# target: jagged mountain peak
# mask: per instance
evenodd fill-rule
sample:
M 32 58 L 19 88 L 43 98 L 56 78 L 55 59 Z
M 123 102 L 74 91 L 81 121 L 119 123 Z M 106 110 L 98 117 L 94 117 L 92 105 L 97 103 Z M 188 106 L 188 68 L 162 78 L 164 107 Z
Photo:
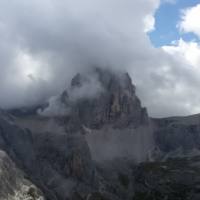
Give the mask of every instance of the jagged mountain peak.
M 109 69 L 107 69 L 95 68 L 95 69 L 90 71 L 86 73 L 77 73 L 72 79 L 71 83 L 71 87 L 72 89 L 74 88 L 83 86 L 86 83 L 91 83 L 91 80 L 96 79 L 96 81 L 98 81 L 105 90 L 110 90 L 119 88 L 124 89 L 130 89 L 130 92 L 131 90 L 133 94 L 135 91 L 135 87 L 132 83 L 132 81 L 128 73 L 120 71 L 113 71 Z
M 135 92 L 135 87 L 132 83 L 131 77 L 127 73 L 119 72 L 121 73 L 116 73 L 112 71 L 104 69 L 97 68 L 90 73 L 86 74 L 81 74 L 79 73 L 72 79 L 70 88 L 66 89 L 61 96 L 61 101 L 70 107 L 70 119 L 72 118 L 76 119 L 75 121 L 83 124 L 89 127 L 96 128 L 101 127 L 106 124 L 111 124 L 115 127 L 121 128 L 123 127 L 132 126 L 137 127 L 144 124 L 148 123 L 148 116 L 145 108 L 142 108 L 140 101 Z

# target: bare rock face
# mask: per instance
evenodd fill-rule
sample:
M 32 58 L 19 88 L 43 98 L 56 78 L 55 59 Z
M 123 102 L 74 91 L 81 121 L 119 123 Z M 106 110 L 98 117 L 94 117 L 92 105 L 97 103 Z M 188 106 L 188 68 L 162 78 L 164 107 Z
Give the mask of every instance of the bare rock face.
M 112 124 L 112 126 L 116 128 L 133 127 L 137 127 L 148 123 L 148 116 L 145 108 L 142 108 L 139 100 L 135 93 L 135 87 L 132 83 L 131 79 L 127 73 L 122 73 L 116 74 L 112 71 L 99 69 L 98 68 L 90 74 L 78 74 L 72 79 L 71 86 L 69 90 L 64 92 L 61 98 L 66 104 L 67 106 L 71 106 L 71 111 L 69 115 L 69 121 L 75 121 L 88 127 L 93 128 L 100 128 L 106 124 Z M 93 90 L 93 94 L 89 90 Z M 90 87 L 86 88 L 88 84 Z M 95 82 L 93 78 L 93 77 L 95 77 Z
M 192 115 L 194 116 L 182 117 L 172 117 L 160 119 L 153 119 L 156 126 L 156 131 L 155 129 L 154 137 L 157 148 L 157 152 L 159 151 L 158 155 L 159 154 L 158 158 L 173 157 L 188 156 L 195 156 L 200 154 L 200 116 L 198 115 Z
M 33 184 L 28 180 L 25 178 L 25 174 L 20 170 L 19 170 L 13 162 L 5 152 L 1 151 L 0 152 L 0 200 L 44 200 L 44 197 L 41 191 Z
M 94 176 L 94 164 L 91 158 L 88 146 L 82 134 L 76 133 L 72 134 L 60 133 L 46 132 L 34 133 L 27 129 L 23 129 L 17 126 L 13 117 L 4 112 L 0 114 L 0 149 L 9 155 L 0 157 L 0 198 L 12 200 L 11 196 L 8 198 L 4 195 L 13 195 L 13 200 L 18 199 L 26 200 L 26 197 L 22 198 L 26 193 L 37 196 L 37 190 L 29 188 L 26 184 L 22 188 L 18 188 L 18 173 L 19 173 L 19 182 L 23 181 L 23 176 L 21 176 L 17 169 L 18 167 L 24 171 L 30 178 L 34 182 L 29 184 L 34 186 L 36 183 L 44 193 L 47 199 L 56 200 L 64 200 L 69 197 L 73 192 L 74 188 L 78 183 L 91 184 Z M 30 199 L 27 194 L 27 200 L 43 200 L 35 197 Z M 15 195 L 21 196 L 19 198 Z M 13 163 L 15 163 L 16 167 Z

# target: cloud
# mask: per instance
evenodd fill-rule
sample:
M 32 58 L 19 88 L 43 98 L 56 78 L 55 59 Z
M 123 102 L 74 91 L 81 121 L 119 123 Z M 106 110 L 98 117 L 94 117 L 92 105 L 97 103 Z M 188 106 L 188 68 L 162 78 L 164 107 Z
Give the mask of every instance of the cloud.
M 88 0 L 84 1 L 76 0 L 66 0 L 59 2 L 55 0 L 46 0 L 42 1 L 36 0 L 18 0 L 10 2 L 3 0 L 0 3 L 0 34 L 2 42 L 0 45 L 0 68 L 1 72 L 0 79 L 0 104 L 3 108 L 35 104 L 43 99 L 62 91 L 66 86 L 74 74 L 79 71 L 83 71 L 92 66 L 98 66 L 116 68 L 128 68 L 131 64 L 132 60 L 136 60 L 138 56 L 143 56 L 143 49 L 149 41 L 147 36 L 144 31 L 147 26 L 144 19 L 147 15 L 151 20 L 155 10 L 159 4 L 158 0 L 140 0 L 135 1 L 129 0 L 120 0 L 116 2 L 115 0 Z M 138 49 L 139 45 L 144 47 Z
M 174 45 L 170 46 L 163 46 L 163 49 L 167 52 L 174 56 L 179 57 L 180 60 L 183 60 L 189 64 L 187 65 L 190 65 L 191 70 L 195 69 L 195 72 L 200 72 L 200 44 L 196 42 L 192 41 L 188 42 L 184 41 L 181 37 L 181 39 L 175 42 Z
M 151 15 L 149 15 L 144 18 L 145 27 L 144 31 L 147 32 L 147 33 L 152 31 L 155 30 L 155 18 Z
M 198 19 L 200 19 L 200 4 L 197 4 L 196 6 L 184 9 L 185 10 L 182 10 L 181 20 L 178 25 L 178 26 L 182 32 L 187 33 L 193 33 L 200 37 L 200 24 Z
M 200 44 L 192 41 L 191 42 L 187 42 L 181 39 L 173 43 L 172 45 L 164 46 L 161 48 L 170 56 L 168 59 L 168 65 L 162 65 L 156 72 L 152 74 L 152 81 L 156 87 L 151 86 L 153 89 L 151 96 L 147 94 L 148 104 L 152 114 L 156 116 L 185 115 L 197 113 L 200 111 L 199 100 L 200 102 L 200 96 L 198 93 L 198 89 L 200 85 L 200 79 L 199 81 L 200 73 Z
M 1 38 L 0 51 L 0 107 L 7 108 L 31 105 L 44 101 L 50 97 L 59 94 L 68 86 L 71 79 L 77 72 L 87 72 L 92 66 L 108 67 L 114 70 L 125 70 L 129 72 L 137 88 L 137 92 L 143 103 L 148 109 L 151 116 L 163 116 L 189 114 L 200 111 L 198 104 L 200 97 L 198 91 L 200 86 L 199 77 L 199 44 L 194 42 L 188 43 L 181 40 L 174 44 L 160 48 L 153 47 L 147 34 L 149 31 L 153 30 L 155 21 L 154 15 L 161 2 L 157 0 L 87 0 L 83 1 L 79 0 L 65 0 L 61 1 L 51 0 L 18 0 L 12 1 L 0 0 L 0 34 Z M 50 101 L 55 112 L 60 110 L 55 105 L 56 99 Z M 85 85 L 83 91 L 92 91 L 88 95 L 93 95 L 93 89 L 89 90 L 89 85 Z M 98 83 L 93 83 L 94 89 L 99 88 Z M 83 93 L 77 92 L 78 96 Z
M 63 102 L 60 101 L 60 96 L 58 95 L 59 96 L 54 96 L 49 99 L 48 101 L 48 105 L 47 107 L 43 109 L 39 109 L 38 112 L 39 115 L 47 117 L 58 116 L 66 116 L 69 112 L 70 114 L 70 108 L 66 106 Z
M 68 90 L 69 94 L 69 100 L 74 102 L 75 101 L 80 99 L 84 97 L 85 98 L 94 98 L 98 96 L 102 91 L 103 93 L 103 88 L 98 79 L 94 74 L 89 74 L 91 75 L 87 77 L 87 80 L 83 81 L 83 82 L 80 87 L 71 88 Z

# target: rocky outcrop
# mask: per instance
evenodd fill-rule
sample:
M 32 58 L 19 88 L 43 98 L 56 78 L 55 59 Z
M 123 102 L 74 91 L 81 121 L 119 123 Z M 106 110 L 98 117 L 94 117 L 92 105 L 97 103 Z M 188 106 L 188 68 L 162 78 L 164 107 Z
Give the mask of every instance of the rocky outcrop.
M 66 105 L 70 107 L 70 112 L 68 118 L 68 122 L 76 122 L 76 128 L 78 124 L 82 124 L 90 128 L 100 128 L 107 124 L 111 124 L 114 128 L 137 127 L 148 123 L 148 116 L 145 108 L 142 108 L 140 101 L 136 95 L 135 91 L 135 87 L 132 83 L 131 79 L 127 73 L 116 73 L 108 70 L 104 70 L 97 68 L 96 70 L 91 72 L 91 74 L 78 74 L 73 78 L 71 83 L 71 87 L 62 94 L 61 99 Z M 93 90 L 93 95 L 87 90 Z M 90 84 L 90 87 L 84 87 Z M 93 77 L 95 77 L 95 82 L 93 78 Z
M 131 79 L 127 73 L 118 72 L 117 74 L 109 70 L 96 68 L 96 69 L 86 74 L 78 74 L 72 79 L 70 87 L 64 91 L 60 98 L 60 102 L 69 108 L 69 112 L 63 118 L 63 124 L 66 128 L 67 133 L 83 132 L 92 155 L 92 159 L 99 162 L 107 160 L 112 160 L 121 157 L 130 157 L 136 161 L 146 160 L 148 152 L 153 147 L 153 128 L 150 123 L 146 109 L 142 107 L 140 101 L 136 95 L 135 87 L 132 83 Z
M 0 114 L 0 149 L 6 152 L 19 168 L 29 175 L 30 179 L 42 189 L 47 199 L 58 199 L 63 200 L 70 196 L 73 191 L 74 186 L 80 182 L 87 184 L 91 183 L 94 169 L 90 154 L 89 149 L 82 135 L 77 133 L 72 135 L 47 133 L 44 132 L 39 134 L 34 133 L 27 129 L 20 129 L 14 122 L 14 118 L 5 112 Z M 15 182 L 11 180 L 8 186 L 14 187 Z M 1 191 L 7 193 L 7 188 L 0 188 Z M 8 170 L 12 170 L 12 165 L 8 166 Z M 6 176 L 7 171 L 3 171 L 3 176 Z M 12 171 L 7 172 L 11 173 Z
M 0 152 L 0 200 L 44 200 L 44 197 L 41 191 L 33 184 L 28 180 L 27 179 L 25 174 L 20 170 L 19 170 L 13 162 L 5 152 L 1 151 Z

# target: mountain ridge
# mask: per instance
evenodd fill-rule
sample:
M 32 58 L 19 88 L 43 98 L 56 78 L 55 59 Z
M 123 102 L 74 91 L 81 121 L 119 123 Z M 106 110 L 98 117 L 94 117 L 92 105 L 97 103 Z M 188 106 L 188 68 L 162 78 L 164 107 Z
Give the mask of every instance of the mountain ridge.
M 124 199 L 136 200 L 140 197 L 153 199 L 154 191 L 151 187 L 155 189 L 157 185 L 152 183 L 151 172 L 155 173 L 154 168 L 159 170 L 159 174 L 154 178 L 159 182 L 162 178 L 163 164 L 170 170 L 165 173 L 169 173 L 172 178 L 170 180 L 174 185 L 179 176 L 173 176 L 170 159 L 175 159 L 172 168 L 180 169 L 178 164 L 180 158 L 185 162 L 183 155 L 187 158 L 190 152 L 196 149 L 200 149 L 200 122 L 197 115 L 194 121 L 190 118 L 186 119 L 169 118 L 165 119 L 154 119 L 149 117 L 145 108 L 142 107 L 139 99 L 136 95 L 134 86 L 131 79 L 127 73 L 120 72 L 116 73 L 111 71 L 96 68 L 88 74 L 78 74 L 73 78 L 70 86 L 60 95 L 54 98 L 49 103 L 33 108 L 20 110 L 4 111 L 0 111 L 0 149 L 5 152 L 19 170 L 23 171 L 35 187 L 43 191 L 41 198 L 49 200 L 120 200 Z M 166 188 L 167 180 L 162 187 L 157 189 L 159 194 L 156 198 L 159 200 L 170 193 Z M 191 164 L 197 163 L 199 153 L 191 157 Z M 190 162 L 186 167 L 188 175 Z M 189 195 L 193 194 L 193 190 L 188 190 Z M 175 196 L 166 199 L 168 200 L 175 199 Z M 181 149 L 183 150 L 177 154 L 175 153 Z M 4 200 L 10 198 L 4 196 Z

